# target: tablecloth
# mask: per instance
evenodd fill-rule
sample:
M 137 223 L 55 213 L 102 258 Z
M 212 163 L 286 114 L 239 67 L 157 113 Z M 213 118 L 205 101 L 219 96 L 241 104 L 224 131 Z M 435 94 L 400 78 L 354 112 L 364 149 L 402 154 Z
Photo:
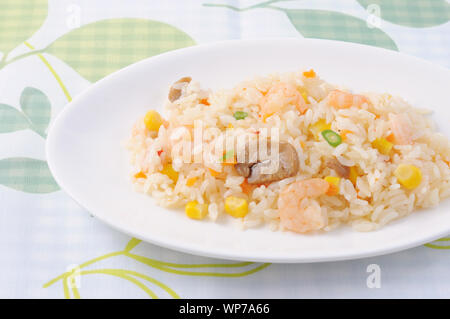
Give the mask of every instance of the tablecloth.
M 332 39 L 369 44 L 417 56 L 444 66 L 450 67 L 450 3 L 445 0 L 300 0 L 296 1 L 196 0 L 2 0 L 0 4 L 0 297 L 17 298 L 352 298 L 450 297 L 450 236 L 420 247 L 389 255 L 350 261 L 309 264 L 270 264 L 246 262 L 233 262 L 188 255 L 141 242 L 104 225 L 76 204 L 53 180 L 45 159 L 45 141 L 48 127 L 58 114 L 72 98 L 98 80 L 112 72 L 141 59 L 185 46 L 222 40 L 268 37 L 303 37 Z

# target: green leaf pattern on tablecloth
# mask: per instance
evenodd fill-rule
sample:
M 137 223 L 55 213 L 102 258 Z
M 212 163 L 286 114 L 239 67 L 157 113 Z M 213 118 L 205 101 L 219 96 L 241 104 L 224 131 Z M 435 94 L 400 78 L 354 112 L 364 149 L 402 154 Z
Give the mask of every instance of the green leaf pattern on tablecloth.
M 160 22 L 142 19 L 111 19 L 89 24 L 76 29 L 61 37 L 43 51 L 53 54 L 64 61 L 89 81 L 94 82 L 119 69 L 148 57 L 179 48 L 194 45 L 194 40 L 185 33 L 174 27 Z
M 0 133 L 7 133 L 16 131 L 26 129 L 30 127 L 29 121 L 24 114 L 15 108 L 9 105 L 4 104 L 0 104 Z
M 26 40 L 36 32 L 47 16 L 47 4 L 48 0 L 15 0 L 11 1 L 1 1 L 0 18 L 0 50 L 4 55 L 4 57 L 13 49 Z
M 27 87 L 22 91 L 20 99 L 20 104 L 22 112 L 12 106 L 4 104 L 0 104 L 0 133 L 8 133 L 29 128 L 44 138 L 46 137 L 46 131 L 50 122 L 51 116 L 51 105 L 47 96 L 41 91 L 35 88 Z
M 444 237 L 446 238 L 442 238 L 430 243 L 424 245 L 427 246 L 425 247 L 436 249 L 450 249 L 450 237 Z
M 14 158 L 6 158 L 0 160 L 0 184 L 21 191 L 29 193 L 50 193 L 59 190 L 59 187 L 54 180 L 46 162 L 45 161 L 29 158 L 16 157 Z
M 51 116 L 51 105 L 47 96 L 41 91 L 35 88 L 27 87 L 22 92 L 20 99 L 20 104 L 22 112 L 11 106 L 4 104 L 0 104 L 0 133 L 8 133 L 25 129 L 30 129 L 46 139 L 46 131 L 50 122 Z M 53 177 L 45 161 L 29 158 L 7 158 L 0 160 L 0 184 L 7 187 L 20 191 L 30 193 L 48 193 L 56 191 L 60 189 Z
M 304 36 L 308 38 L 317 38 L 337 40 L 371 45 L 393 50 L 398 50 L 394 41 L 384 32 L 378 28 L 368 28 L 366 21 L 360 19 L 353 16 L 337 12 L 321 10 L 301 10 L 285 9 L 286 14 L 295 28 Z M 323 21 L 327 21 L 325 24 Z
M 357 0 L 359 4 L 365 8 L 376 5 L 379 7 L 380 15 L 381 18 L 392 23 L 404 26 L 419 28 L 430 27 L 442 24 L 448 22 L 450 19 L 450 3 L 446 0 L 430 0 L 426 1 L 422 0 Z M 408 10 L 403 9 L 408 7 Z
M 178 294 L 168 286 L 157 280 L 144 274 L 134 271 L 123 269 L 99 269 L 85 270 L 85 268 L 90 267 L 103 260 L 119 256 L 124 256 L 150 267 L 164 272 L 183 276 L 204 277 L 215 277 L 238 278 L 253 274 L 266 268 L 271 264 L 266 263 L 240 262 L 223 263 L 201 264 L 183 264 L 166 262 L 150 258 L 137 254 L 131 252 L 132 249 L 142 242 L 138 239 L 132 238 L 123 250 L 110 253 L 90 260 L 79 265 L 78 268 L 66 272 L 52 279 L 44 284 L 44 288 L 50 287 L 61 280 L 65 299 L 69 299 L 73 298 L 77 299 L 81 297 L 76 285 L 72 284 L 76 281 L 76 276 L 81 276 L 91 274 L 114 276 L 128 281 L 132 283 L 137 287 L 142 290 L 151 298 L 155 299 L 160 297 L 155 292 L 148 287 L 149 284 L 155 285 L 161 289 L 172 298 L 179 298 Z
M 46 136 L 46 131 L 50 122 L 51 114 L 51 105 L 49 100 L 47 96 L 41 91 L 35 88 L 27 87 L 22 93 L 20 99 L 20 103 L 22 111 L 26 115 L 30 122 L 32 129 L 42 136 Z
M 285 8 L 273 5 L 273 4 L 285 1 L 281 0 L 272 0 L 253 5 L 245 8 L 238 8 L 230 5 L 214 4 L 207 3 L 205 6 L 214 7 L 223 7 L 237 11 L 244 11 L 262 8 L 267 8 L 281 11 L 285 13 L 296 30 L 305 37 L 310 38 L 315 38 L 337 40 L 364 44 L 381 47 L 393 50 L 398 50 L 397 46 L 390 36 L 380 29 L 369 27 L 366 21 L 354 16 L 338 12 L 327 10 L 303 9 L 297 9 Z

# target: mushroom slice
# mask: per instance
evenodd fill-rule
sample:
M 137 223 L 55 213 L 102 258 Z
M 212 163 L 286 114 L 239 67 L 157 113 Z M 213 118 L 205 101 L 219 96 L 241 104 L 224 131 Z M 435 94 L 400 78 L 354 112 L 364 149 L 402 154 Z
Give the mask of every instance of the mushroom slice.
M 236 165 L 235 163 L 235 168 L 238 174 L 246 178 L 250 176 L 251 171 L 250 171 L 252 164 L 249 165 L 248 163 L 237 163 Z
M 298 155 L 295 149 L 291 144 L 283 142 L 279 142 L 279 150 L 278 154 L 270 154 L 269 158 L 263 160 L 258 158 L 256 162 L 250 163 L 239 163 L 235 165 L 236 171 L 242 176 L 246 177 L 249 184 L 263 184 L 278 181 L 297 174 L 299 165 L 298 160 Z M 279 159 L 278 160 L 278 165 L 274 173 L 265 173 L 266 170 L 272 170 L 273 161 Z M 271 143 L 269 139 L 267 142 L 269 151 Z M 276 159 L 272 156 L 278 156 L 278 158 Z M 245 159 L 249 159 L 247 155 Z
M 335 171 L 338 176 L 348 179 L 350 175 L 350 167 L 342 165 L 336 158 L 329 158 L 325 163 L 326 166 Z
M 176 101 L 177 100 L 181 97 L 183 87 L 187 86 L 191 81 L 192 80 L 191 77 L 184 77 L 172 84 L 168 96 L 169 101 L 172 102 Z

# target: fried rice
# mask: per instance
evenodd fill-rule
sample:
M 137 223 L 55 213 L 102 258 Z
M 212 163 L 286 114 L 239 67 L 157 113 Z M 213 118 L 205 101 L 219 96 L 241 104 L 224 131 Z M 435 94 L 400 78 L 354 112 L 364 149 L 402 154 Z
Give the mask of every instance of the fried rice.
M 347 223 L 356 231 L 373 231 L 394 220 L 407 216 L 416 209 L 437 206 L 440 200 L 450 195 L 450 141 L 437 130 L 427 111 L 414 108 L 401 98 L 384 93 L 354 93 L 326 82 L 311 70 L 264 76 L 240 83 L 235 88 L 213 91 L 201 88 L 199 83 L 189 78 L 182 79 L 171 86 L 163 117 L 154 111 L 137 120 L 126 145 L 131 159 L 131 178 L 137 191 L 151 195 L 160 206 L 175 208 L 184 208 L 189 218 L 215 221 L 225 218 L 236 218 L 244 228 L 268 224 L 272 230 L 288 230 L 301 233 L 315 231 L 329 231 Z M 264 132 L 276 135 L 280 142 L 295 150 L 297 159 L 287 161 L 288 173 L 261 179 L 256 170 L 257 159 L 240 170 L 236 158 L 236 151 L 243 151 L 247 144 L 236 145 L 238 140 L 260 138 Z M 232 147 L 218 152 L 213 146 L 232 138 Z M 179 142 L 191 143 L 187 154 L 174 149 Z M 193 143 L 199 125 L 204 132 L 200 143 Z

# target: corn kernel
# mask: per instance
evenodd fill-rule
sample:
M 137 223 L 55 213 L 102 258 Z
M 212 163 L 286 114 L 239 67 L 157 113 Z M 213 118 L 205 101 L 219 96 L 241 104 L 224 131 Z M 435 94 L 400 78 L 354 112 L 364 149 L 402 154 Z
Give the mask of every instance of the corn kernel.
M 321 140 L 321 133 L 322 131 L 331 129 L 331 124 L 326 123 L 326 121 L 322 119 L 318 121 L 310 126 L 310 130 L 313 134 L 316 140 L 319 141 Z
M 163 123 L 163 119 L 162 118 L 158 112 L 154 110 L 151 110 L 147 112 L 144 118 L 144 122 L 147 129 L 151 131 L 158 131 L 160 127 Z
M 331 176 L 327 176 L 323 179 L 328 182 L 330 186 L 327 192 L 327 195 L 332 196 L 336 195 L 338 194 L 340 189 L 339 190 L 340 179 L 339 177 Z
M 225 209 L 226 213 L 236 218 L 241 218 L 247 215 L 248 211 L 248 205 L 247 200 L 238 197 L 232 196 L 230 196 L 226 198 L 225 203 Z
M 189 186 L 189 187 L 194 185 L 197 180 L 197 177 L 190 177 L 192 178 L 188 178 L 186 182 L 186 185 Z
M 308 104 L 309 103 L 308 96 L 305 89 L 301 88 L 299 89 L 298 90 L 306 103 Z
M 407 164 L 401 164 L 395 169 L 394 174 L 397 178 L 398 182 L 403 186 L 408 189 L 413 189 L 420 185 L 422 179 L 422 175 L 421 170 L 417 167 L 413 165 Z
M 217 171 L 216 171 L 210 168 L 208 168 L 210 173 L 213 177 L 216 177 L 220 175 L 222 173 Z
M 378 150 L 381 154 L 388 155 L 392 149 L 393 145 L 393 144 L 386 139 L 384 138 L 377 138 L 372 142 L 372 146 Z
M 172 165 L 170 164 L 166 164 L 161 171 L 161 173 L 166 175 L 176 184 L 178 179 L 179 173 L 173 169 Z
M 266 123 L 267 118 L 271 117 L 274 113 L 273 111 L 272 113 L 268 113 L 263 115 L 263 122 Z
M 185 212 L 188 217 L 192 219 L 202 220 L 208 213 L 208 205 L 206 204 L 200 204 L 196 201 L 192 201 L 188 203 L 187 203 L 185 207 Z

